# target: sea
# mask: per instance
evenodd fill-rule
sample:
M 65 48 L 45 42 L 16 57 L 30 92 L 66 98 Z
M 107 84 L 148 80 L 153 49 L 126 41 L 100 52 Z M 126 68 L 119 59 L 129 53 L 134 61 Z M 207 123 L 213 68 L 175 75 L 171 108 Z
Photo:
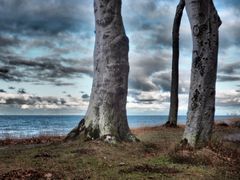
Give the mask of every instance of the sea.
M 0 118 L 0 139 L 15 138 L 26 138 L 39 136 L 44 135 L 66 135 L 70 130 L 76 126 L 83 116 L 71 115 L 57 116 L 41 115 L 36 116 L 36 115 L 19 116 L 15 115 L 2 115 Z M 160 125 L 164 124 L 167 120 L 168 116 L 128 116 L 128 122 L 130 128 L 134 128 L 150 126 Z M 186 116 L 178 116 L 178 124 L 186 124 Z M 216 116 L 215 118 L 217 121 L 227 119 L 233 118 L 233 116 Z

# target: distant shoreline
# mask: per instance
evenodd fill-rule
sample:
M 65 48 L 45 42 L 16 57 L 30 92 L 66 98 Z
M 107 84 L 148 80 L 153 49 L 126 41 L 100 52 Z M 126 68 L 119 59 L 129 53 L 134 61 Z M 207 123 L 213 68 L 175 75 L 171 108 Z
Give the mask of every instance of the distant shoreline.
M 74 115 L 68 114 L 62 114 L 64 115 L 58 114 L 38 114 L 40 115 L 36 114 L 24 114 L 20 115 L 16 114 L 0 114 L 0 116 L 78 116 L 82 117 L 85 115 L 81 115 L 73 114 Z M 151 115 L 126 115 L 130 117 L 133 116 L 152 116 L 156 117 L 160 116 L 161 117 L 165 117 L 169 115 L 153 115 L 149 114 Z M 215 117 L 233 117 L 240 118 L 240 115 L 215 115 Z M 178 117 L 184 117 L 184 116 L 186 117 L 187 115 L 178 115 Z
M 0 139 L 23 139 L 36 137 L 43 136 L 65 136 L 73 128 L 78 124 L 79 120 L 82 116 L 40 116 L 32 116 L 34 115 L 28 116 L 23 115 L 21 116 L 0 116 Z M 128 116 L 128 121 L 130 129 L 143 128 L 150 128 L 163 125 L 167 120 L 167 116 L 149 116 L 147 115 L 143 116 L 137 115 L 139 116 Z M 240 117 L 224 116 L 217 116 L 215 121 L 218 125 L 225 126 L 230 126 L 236 120 L 240 119 Z M 186 122 L 186 116 L 179 116 L 178 125 L 180 126 L 184 126 Z
M 65 137 L 65 135 L 58 135 L 44 134 L 46 135 L 32 136 L 20 138 L 12 137 L 8 137 L 4 139 L 0 139 L 0 146 L 8 144 L 10 145 L 13 144 L 35 144 L 33 143 L 40 144 L 45 143 L 62 141 Z M 228 119 L 215 123 L 215 128 L 228 128 L 226 127 L 233 128 L 240 128 L 240 118 L 235 118 L 237 119 Z M 133 133 L 136 134 L 141 134 L 147 132 L 157 131 L 162 129 L 163 128 L 169 129 L 168 128 L 163 126 L 164 125 L 158 125 L 156 126 L 146 126 L 135 128 L 130 128 Z M 185 127 L 185 125 L 181 124 L 179 124 L 177 128 L 178 129 L 184 129 Z

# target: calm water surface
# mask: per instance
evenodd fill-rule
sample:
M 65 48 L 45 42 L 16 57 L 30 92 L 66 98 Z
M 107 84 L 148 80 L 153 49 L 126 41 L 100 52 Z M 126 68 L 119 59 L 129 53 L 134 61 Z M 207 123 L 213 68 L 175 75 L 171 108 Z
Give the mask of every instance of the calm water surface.
M 66 135 L 71 129 L 77 125 L 82 116 L 0 116 L 0 140 L 8 137 L 15 138 L 19 138 L 36 136 L 43 135 Z M 128 116 L 128 120 L 130 128 L 134 128 L 138 127 L 149 126 L 160 125 L 165 123 L 167 119 L 167 116 Z M 186 120 L 186 116 L 179 116 L 178 120 L 179 124 L 185 124 Z M 216 116 L 215 120 L 221 120 L 231 118 L 231 116 Z

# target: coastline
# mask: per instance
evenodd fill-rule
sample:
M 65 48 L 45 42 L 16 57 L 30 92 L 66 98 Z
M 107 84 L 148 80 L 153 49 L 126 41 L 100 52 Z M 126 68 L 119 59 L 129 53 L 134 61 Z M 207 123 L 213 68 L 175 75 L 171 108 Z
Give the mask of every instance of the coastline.
M 34 137 L 17 138 L 7 137 L 4 139 L 0 139 L 0 146 L 9 145 L 15 145 L 20 144 L 24 145 L 31 144 L 42 144 L 60 142 L 65 138 L 65 135 L 50 135 L 44 134 L 46 135 L 32 136 Z M 157 131 L 161 131 L 163 129 L 170 129 L 168 128 L 167 128 L 162 125 L 157 125 L 155 126 L 146 126 L 135 128 L 131 128 L 131 132 L 136 135 L 144 135 L 144 133 Z M 224 127 L 227 128 L 240 128 L 240 119 L 238 118 L 234 118 L 236 119 L 227 119 L 215 122 L 214 128 Z M 239 137 L 235 138 L 231 133 L 230 136 L 233 137 L 229 139 L 236 139 L 234 140 L 240 142 L 240 136 L 239 138 L 240 133 L 239 131 L 239 134 L 235 134 Z M 180 129 L 183 131 L 185 127 L 185 125 L 181 124 L 180 123 L 176 129 L 176 130 Z
M 178 146 L 184 130 L 184 125 L 177 128 L 167 128 L 163 126 L 144 127 L 131 129 L 132 131 L 141 141 L 137 143 L 128 143 L 124 142 L 114 145 L 98 141 L 84 141 L 80 139 L 75 141 L 67 142 L 63 142 L 64 136 L 46 136 L 24 139 L 9 139 L 0 141 L 0 179 L 83 179 L 160 179 L 168 177 L 174 179 L 220 179 L 223 177 L 226 179 L 240 178 L 240 141 L 233 141 L 223 138 L 227 135 L 240 133 L 240 128 L 238 127 L 215 124 L 212 140 L 206 148 L 199 150 L 183 149 Z

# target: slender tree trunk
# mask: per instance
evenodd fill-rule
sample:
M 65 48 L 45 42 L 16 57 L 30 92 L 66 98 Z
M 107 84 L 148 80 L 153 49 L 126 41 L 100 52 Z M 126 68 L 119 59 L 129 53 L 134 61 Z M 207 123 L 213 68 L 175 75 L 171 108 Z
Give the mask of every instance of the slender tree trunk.
M 191 78 L 187 120 L 186 126 L 183 138 L 187 143 L 193 147 L 201 147 L 207 144 L 211 137 L 212 131 L 212 127 L 214 122 L 215 102 L 215 89 L 217 69 L 218 49 L 218 38 L 219 34 L 218 30 L 220 25 L 221 25 L 221 21 L 215 8 L 212 0 L 185 0 L 186 8 L 191 27 L 192 32 L 193 44 L 193 48 Z
M 176 11 L 173 25 L 172 38 L 172 54 L 173 52 L 172 61 L 172 74 L 171 91 L 170 104 L 170 108 L 169 117 L 167 123 L 164 125 L 171 127 L 177 127 L 178 106 L 178 94 L 179 74 L 179 32 L 182 16 L 185 4 L 184 0 L 180 0 L 180 1 L 176 9 Z
M 89 106 L 86 114 L 84 118 L 75 129 L 72 130 L 68 135 L 67 140 L 78 136 L 82 134 L 92 139 L 101 138 L 107 141 L 112 142 L 125 140 L 128 141 L 136 141 L 135 137 L 130 132 L 127 120 L 126 111 L 126 104 L 128 84 L 129 63 L 128 61 L 129 41 L 127 36 L 126 36 L 122 20 L 121 11 L 121 0 L 94 0 L 94 8 L 95 18 L 96 34 L 94 54 L 94 73 L 92 89 Z

